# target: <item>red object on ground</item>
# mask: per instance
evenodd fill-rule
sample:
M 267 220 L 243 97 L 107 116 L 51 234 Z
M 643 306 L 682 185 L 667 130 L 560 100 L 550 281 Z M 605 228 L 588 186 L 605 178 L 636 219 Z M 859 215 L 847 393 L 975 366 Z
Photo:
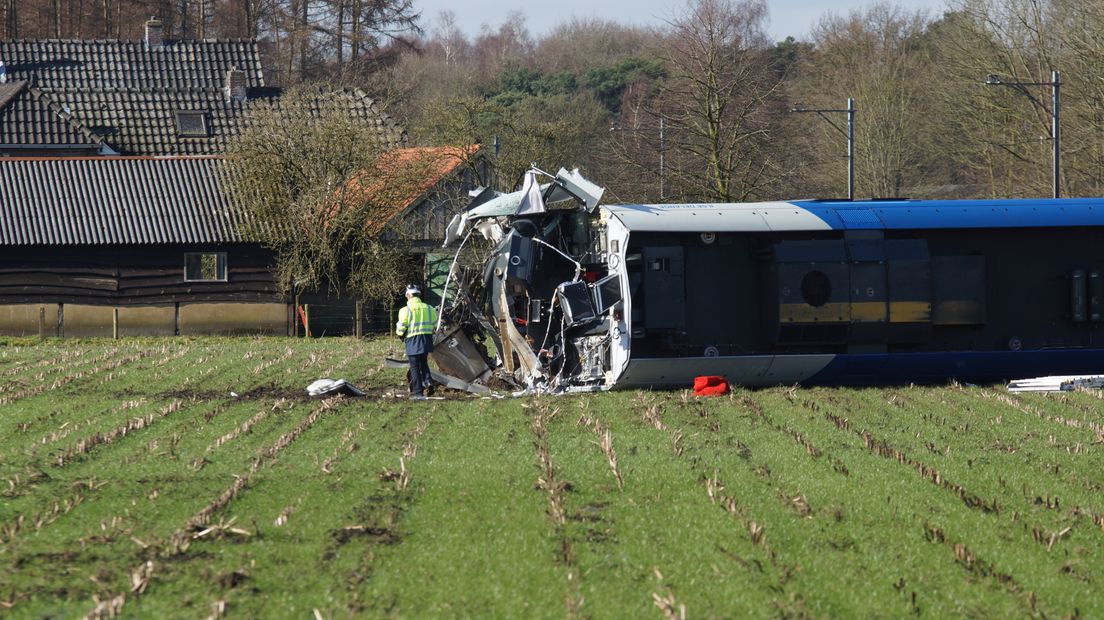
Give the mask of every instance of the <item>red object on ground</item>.
M 309 325 L 308 317 L 303 306 L 297 304 L 296 309 L 300 319 L 301 324 L 304 326 L 304 330 L 306 337 L 311 337 L 311 333 Z
M 729 384 L 725 378 L 721 376 L 697 376 L 694 381 L 694 391 L 696 396 L 721 396 L 729 393 Z

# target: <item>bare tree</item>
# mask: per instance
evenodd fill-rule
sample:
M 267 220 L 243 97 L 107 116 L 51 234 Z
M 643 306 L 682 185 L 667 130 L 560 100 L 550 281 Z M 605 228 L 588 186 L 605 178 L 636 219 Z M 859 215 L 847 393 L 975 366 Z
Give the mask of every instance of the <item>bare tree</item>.
M 12 39 L 18 38 L 19 34 L 19 19 L 18 12 L 19 0 L 6 0 L 4 4 L 4 20 L 3 18 L 5 38 Z
M 576 18 L 559 25 L 535 43 L 534 58 L 538 67 L 549 72 L 567 71 L 581 75 L 592 68 L 614 65 L 628 57 L 650 54 L 652 42 L 661 36 L 656 30 L 625 25 L 610 21 L 593 19 L 585 20 Z
M 930 61 L 923 39 L 927 20 L 922 13 L 909 14 L 889 5 L 877 5 L 846 17 L 830 16 L 823 18 L 814 31 L 815 53 L 801 68 L 799 81 L 793 95 L 808 107 L 841 109 L 848 98 L 857 99 L 855 145 L 856 195 L 891 197 L 916 194 L 920 186 L 933 182 L 928 174 L 930 131 L 936 119 L 929 94 L 934 86 L 928 76 Z M 821 157 L 829 153 L 843 155 L 845 139 L 838 130 L 846 121 L 838 115 L 836 127 L 812 117 L 802 119 L 811 134 L 820 137 L 811 147 Z M 831 194 L 843 195 L 842 156 L 831 156 L 820 169 Z
M 1010 87 L 985 87 L 986 75 L 996 74 L 1004 83 L 1049 81 L 1051 69 L 1058 69 L 1071 60 L 1070 49 L 1058 34 L 1076 26 L 1056 18 L 1056 6 L 1035 0 L 964 0 L 942 25 L 937 47 L 940 61 L 932 66 L 937 79 L 949 85 L 940 91 L 954 105 L 956 124 L 962 138 L 954 154 L 959 164 L 977 173 L 979 182 L 986 187 L 985 193 L 995 196 L 1044 196 L 1051 193 L 1051 134 L 1049 91 L 1039 87 L 1027 87 L 1020 92 Z M 1075 77 L 1065 87 L 1067 120 L 1081 117 L 1078 122 L 1065 124 L 1064 146 L 1075 151 L 1064 163 L 1067 173 L 1092 160 L 1092 112 L 1081 107 L 1101 71 L 1090 67 L 1088 73 Z M 1099 183 L 1088 174 L 1081 176 L 1093 186 Z M 1080 36 L 1074 32 L 1068 33 L 1072 40 Z
M 665 198 L 725 202 L 746 200 L 767 194 L 780 173 L 765 150 L 773 120 L 771 106 L 779 81 L 770 69 L 763 26 L 766 16 L 766 4 L 761 0 L 691 0 L 687 15 L 671 23 L 672 31 L 660 52 L 669 76 L 661 82 L 657 93 L 641 109 L 643 116 L 632 132 L 637 141 L 656 146 L 643 152 L 664 152 Z M 658 169 L 649 162 L 640 162 L 641 149 L 623 149 L 625 161 L 643 170 Z
M 315 89 L 297 88 L 287 91 L 278 104 L 255 109 L 246 130 L 229 146 L 227 180 L 236 198 L 247 211 L 251 233 L 276 252 L 278 281 L 283 291 L 316 290 L 323 288 L 354 293 L 368 300 L 389 300 L 410 276 L 410 259 L 403 251 L 399 230 L 385 225 L 394 215 L 394 204 L 408 185 L 404 178 L 424 178 L 426 171 L 414 161 L 403 171 L 387 170 L 389 183 L 383 186 L 376 181 L 382 176 L 380 147 L 375 127 L 353 117 L 339 97 Z

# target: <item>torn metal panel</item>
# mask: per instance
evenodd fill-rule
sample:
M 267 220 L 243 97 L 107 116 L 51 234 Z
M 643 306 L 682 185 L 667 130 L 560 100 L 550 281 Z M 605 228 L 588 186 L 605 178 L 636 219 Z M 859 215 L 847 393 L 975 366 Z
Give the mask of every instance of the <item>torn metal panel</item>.
M 464 391 L 478 395 L 491 395 L 492 391 L 485 385 L 477 381 L 465 381 L 461 379 L 439 371 L 431 369 L 430 374 L 433 381 L 438 384 L 448 388 L 460 391 Z M 409 367 L 409 360 L 400 360 L 392 358 L 386 358 L 384 363 L 386 367 L 400 369 L 405 369 Z
M 584 178 L 577 169 L 571 171 L 561 168 L 556 175 L 558 188 L 565 193 L 582 202 L 588 212 L 592 212 L 596 209 L 605 189 Z
M 486 360 L 486 356 L 461 328 L 455 328 L 447 333 L 438 332 L 435 341 L 434 350 L 429 356 L 445 374 L 453 376 L 465 382 L 487 381 L 491 374 L 491 368 Z
M 618 287 L 609 282 L 619 277 L 609 272 L 603 221 L 594 213 L 604 190 L 574 171 L 560 170 L 554 177 L 535 169 L 529 172 L 523 191 L 500 195 L 458 216 L 450 225 L 446 245 L 457 247 L 457 254 L 440 310 L 442 342 L 461 334 L 457 346 L 441 353 L 442 367 L 469 375 L 485 367 L 491 374 L 471 381 L 499 381 L 512 388 L 533 392 L 564 391 L 569 388 L 606 389 L 612 385 L 610 370 L 611 318 L 622 302 Z M 593 295 L 597 294 L 604 314 L 596 313 Z M 487 349 L 464 345 L 468 342 L 484 342 Z M 604 282 L 600 294 L 593 288 L 599 279 Z M 536 183 L 539 175 L 551 178 L 548 183 Z

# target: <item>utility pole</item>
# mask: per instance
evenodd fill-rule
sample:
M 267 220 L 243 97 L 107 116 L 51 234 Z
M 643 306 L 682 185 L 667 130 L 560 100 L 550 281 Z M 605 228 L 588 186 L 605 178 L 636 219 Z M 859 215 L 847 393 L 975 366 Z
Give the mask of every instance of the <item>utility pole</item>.
M 619 132 L 623 131 L 632 132 L 641 132 L 658 131 L 659 147 L 658 154 L 659 160 L 658 164 L 659 182 L 659 199 L 661 203 L 666 200 L 666 183 L 665 179 L 666 175 L 666 130 L 665 119 L 660 115 L 658 129 L 646 127 L 624 128 L 616 124 L 611 124 L 609 132 Z
M 1061 142 L 1060 123 L 1060 76 L 1058 71 L 1052 69 L 1052 126 L 1053 148 L 1052 160 L 1053 170 L 1053 198 L 1060 198 L 1060 165 L 1061 151 L 1060 146 Z
M 848 170 L 847 174 L 848 200 L 854 200 L 855 195 L 854 148 L 854 137 L 856 108 L 854 98 L 848 98 L 846 109 L 809 109 L 797 104 L 789 111 L 793 113 L 815 113 L 837 130 L 844 134 L 847 140 L 847 148 Z M 830 118 L 825 115 L 829 113 L 845 113 L 847 117 L 847 127 L 845 131 Z
M 665 184 L 665 155 L 666 151 L 665 128 L 665 119 L 660 116 L 659 125 L 659 138 L 660 142 L 659 155 L 659 163 L 660 201 L 662 202 L 666 199 Z
M 1061 143 L 1060 122 L 1060 73 L 1056 70 L 1051 70 L 1051 82 L 1008 82 L 993 74 L 988 75 L 985 84 L 991 86 L 1006 86 L 1014 89 L 1027 97 L 1031 102 L 1050 114 L 1052 122 L 1051 130 L 1053 179 L 1052 178 L 1053 198 L 1060 198 Z M 1049 108 L 1041 101 L 1026 89 L 1030 86 L 1043 86 L 1052 88 L 1052 102 Z

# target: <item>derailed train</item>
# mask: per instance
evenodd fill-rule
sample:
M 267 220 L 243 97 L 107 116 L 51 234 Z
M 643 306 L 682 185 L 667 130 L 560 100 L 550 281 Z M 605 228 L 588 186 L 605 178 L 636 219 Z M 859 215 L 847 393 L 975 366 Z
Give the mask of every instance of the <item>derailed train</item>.
M 561 170 L 549 184 L 495 197 L 454 219 L 446 245 L 467 245 L 474 234 L 487 242 L 481 265 L 466 268 L 455 261 L 442 310 L 435 360 L 444 373 L 478 385 L 496 376 L 515 387 L 537 391 L 578 391 L 630 387 L 685 387 L 698 375 L 722 375 L 735 385 L 754 386 L 801 383 L 850 384 L 1001 380 L 1035 375 L 1104 372 L 1104 199 L 921 201 L 805 201 L 740 204 L 598 205 L 603 190 L 574 173 Z M 492 341 L 494 353 L 478 344 Z

